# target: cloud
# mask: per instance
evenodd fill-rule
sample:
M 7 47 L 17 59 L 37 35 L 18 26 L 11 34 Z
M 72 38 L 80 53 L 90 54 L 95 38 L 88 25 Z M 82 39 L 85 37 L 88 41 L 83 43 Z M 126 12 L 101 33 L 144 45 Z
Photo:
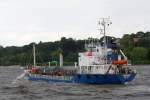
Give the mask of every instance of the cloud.
M 0 43 L 5 46 L 10 45 L 22 45 L 27 44 L 31 42 L 46 41 L 54 41 L 60 39 L 62 36 L 75 38 L 77 39 L 81 39 L 89 37 L 100 37 L 98 30 L 97 22 L 99 17 L 106 17 L 110 16 L 113 24 L 108 28 L 107 33 L 120 38 L 123 34 L 136 32 L 139 31 L 148 31 L 150 26 L 149 24 L 150 22 L 150 9 L 149 5 L 150 1 L 148 0 L 110 0 L 1 0 L 0 3 Z

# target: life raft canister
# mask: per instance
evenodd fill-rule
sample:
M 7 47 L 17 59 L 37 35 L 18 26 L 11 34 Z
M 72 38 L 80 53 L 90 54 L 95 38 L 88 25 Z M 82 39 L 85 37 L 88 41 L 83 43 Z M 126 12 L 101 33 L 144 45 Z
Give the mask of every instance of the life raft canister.
M 126 60 L 116 60 L 118 61 L 114 61 L 111 63 L 116 65 L 119 64 L 128 64 L 128 61 Z

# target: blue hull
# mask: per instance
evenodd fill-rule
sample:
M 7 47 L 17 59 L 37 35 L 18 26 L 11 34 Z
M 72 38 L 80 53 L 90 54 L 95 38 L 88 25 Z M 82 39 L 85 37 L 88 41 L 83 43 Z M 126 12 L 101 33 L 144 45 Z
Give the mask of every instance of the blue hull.
M 76 83 L 91 84 L 124 84 L 124 83 L 132 81 L 135 78 L 136 74 L 137 73 L 132 73 L 134 74 L 79 74 L 72 76 L 54 76 L 38 75 L 31 75 L 33 74 L 28 75 L 28 79 L 34 81 L 40 81 L 55 82 L 59 82 L 72 83 Z

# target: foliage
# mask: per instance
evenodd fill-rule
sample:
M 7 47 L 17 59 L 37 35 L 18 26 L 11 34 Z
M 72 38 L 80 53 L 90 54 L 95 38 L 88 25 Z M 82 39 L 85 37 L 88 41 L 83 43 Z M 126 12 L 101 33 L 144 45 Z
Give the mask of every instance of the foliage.
M 36 45 L 36 59 L 39 65 L 49 64 L 47 63 L 50 61 L 58 61 L 59 64 L 59 53 L 62 53 L 64 57 L 64 64 L 67 65 L 74 64 L 74 62 L 77 62 L 78 54 L 78 52 L 80 52 L 84 51 L 84 45 L 86 40 L 75 40 L 71 38 L 68 38 L 62 37 L 60 41 L 50 42 L 40 42 L 37 44 Z M 140 31 L 140 32 L 130 34 L 125 34 L 121 39 L 117 39 L 113 37 L 107 36 L 106 39 L 107 41 L 111 42 L 113 38 L 113 41 L 120 40 L 120 47 L 131 61 L 135 64 L 146 64 L 150 63 L 150 32 L 146 32 L 146 33 Z M 8 47 L 6 47 L 0 46 L 0 65 L 23 65 L 32 64 L 33 62 L 33 58 L 32 53 L 33 43 L 28 44 L 30 45 L 25 45 L 21 47 L 12 46 Z M 103 42 L 103 37 L 100 39 L 94 39 L 94 40 Z
M 132 50 L 131 54 L 132 58 L 133 56 L 135 60 L 146 60 L 147 58 L 147 54 L 148 52 L 146 48 L 140 47 L 136 47 Z
M 50 61 L 58 61 L 59 63 L 59 53 L 62 53 L 64 57 L 64 62 L 67 66 L 69 64 L 73 64 L 72 62 L 78 61 L 77 60 L 79 50 L 80 51 L 84 51 L 84 40 L 74 40 L 71 38 L 66 39 L 65 37 L 62 37 L 60 41 L 50 42 L 41 42 L 35 45 L 36 47 L 36 60 L 38 63 L 38 65 L 44 65 L 48 63 Z M 0 46 L 0 65 L 24 65 L 33 64 L 33 49 L 32 51 L 33 45 L 35 43 L 29 43 L 31 44 L 20 47 L 13 46 L 7 47 L 3 48 L 5 47 Z
M 139 31 L 141 32 L 138 32 L 135 34 L 132 33 L 131 35 L 127 34 L 126 33 L 120 41 L 121 45 L 121 47 L 124 51 L 126 55 L 127 55 L 130 60 L 131 58 L 132 63 L 135 64 L 149 64 L 150 62 L 150 32 L 146 32 L 146 33 Z

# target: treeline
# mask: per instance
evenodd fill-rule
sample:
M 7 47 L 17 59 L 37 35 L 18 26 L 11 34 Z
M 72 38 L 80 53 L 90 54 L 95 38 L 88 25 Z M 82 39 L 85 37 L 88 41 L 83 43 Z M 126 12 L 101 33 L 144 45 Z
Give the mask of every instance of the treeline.
M 126 55 L 127 55 L 128 59 L 130 59 L 132 64 L 150 64 L 150 32 L 137 32 L 136 34 L 132 33 L 131 35 L 127 34 L 124 35 L 120 41 L 120 45 Z
M 62 37 L 60 41 L 50 42 L 40 42 L 34 46 L 36 46 L 36 61 L 41 65 L 48 64 L 49 61 L 55 61 L 53 62 L 59 61 L 59 54 L 60 52 L 63 54 L 64 58 L 64 64 L 67 65 L 73 65 L 75 61 L 76 62 L 77 62 L 78 56 L 78 52 L 80 52 L 84 51 L 84 48 L 85 40 L 75 40 L 71 38 L 68 38 Z M 150 62 L 150 32 L 145 32 L 147 33 L 142 32 L 138 32 L 135 34 L 130 34 L 132 35 L 126 34 L 120 39 L 112 38 L 115 40 L 119 40 L 120 46 L 120 47 L 131 61 L 133 65 L 134 64 L 149 64 Z M 32 57 L 33 51 L 32 52 L 33 47 L 33 43 L 31 43 L 31 44 L 20 47 L 13 46 L 7 47 L 3 48 L 5 47 L 0 46 L 0 65 L 24 65 L 33 64 L 33 55 Z M 113 37 L 108 37 L 107 36 L 107 40 L 111 41 L 110 39 Z M 97 39 L 98 41 L 102 41 L 102 37 L 101 39 Z
M 35 44 L 36 50 L 36 60 L 37 64 L 43 65 L 48 64 L 49 60 L 51 63 L 51 61 L 56 62 L 56 60 L 59 64 L 59 53 L 61 52 L 63 54 L 64 58 L 64 64 L 67 65 L 73 65 L 75 61 L 76 62 L 77 62 L 78 52 L 80 52 L 84 50 L 84 40 L 74 40 L 71 38 L 66 39 L 65 37 L 62 37 L 60 41 L 50 42 L 40 42 L 37 44 Z M 31 44 L 20 47 L 13 46 L 7 47 L 5 47 L 5 48 L 1 46 L 0 49 L 0 63 L 1 67 L 3 65 L 7 66 L 8 65 L 24 65 L 33 64 L 33 43 L 31 43 Z M 52 62 L 51 64 L 53 64 Z

